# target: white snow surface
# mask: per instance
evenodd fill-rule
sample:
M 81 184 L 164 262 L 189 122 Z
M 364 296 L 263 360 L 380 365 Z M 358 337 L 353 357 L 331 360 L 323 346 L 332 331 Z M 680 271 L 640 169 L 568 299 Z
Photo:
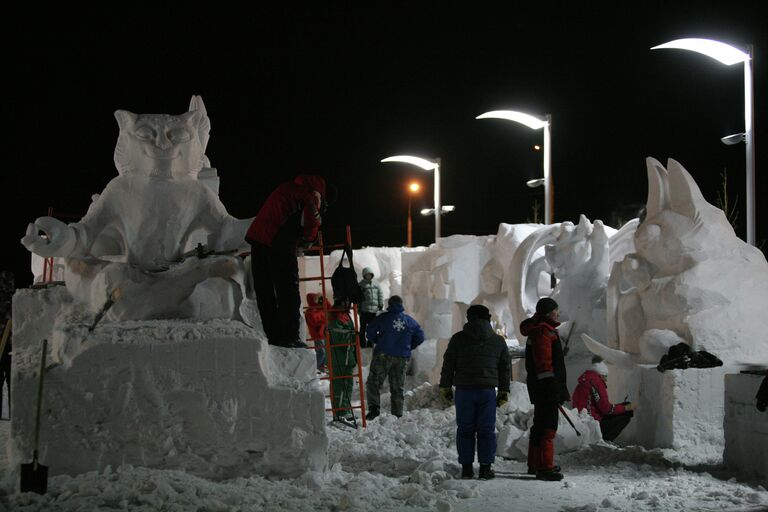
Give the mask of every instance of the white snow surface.
M 179 470 L 162 470 L 126 465 L 77 475 L 50 477 L 47 495 L 13 493 L 16 482 L 5 481 L 0 501 L 0 511 L 84 511 L 88 510 L 183 511 L 442 511 L 534 510 L 538 511 L 659 510 L 768 510 L 768 491 L 758 483 L 742 483 L 709 473 L 721 468 L 687 468 L 669 459 L 659 450 L 647 450 L 637 447 L 621 448 L 592 439 L 594 443 L 558 457 L 567 477 L 561 482 L 541 482 L 525 475 L 525 461 L 496 458 L 497 479 L 490 481 L 456 479 L 459 471 L 455 449 L 455 409 L 440 402 L 436 389 L 427 383 L 407 393 L 406 408 L 423 407 L 407 411 L 400 420 L 385 412 L 365 429 L 329 426 L 329 464 L 324 470 L 307 472 L 294 479 L 276 479 L 254 476 L 223 480 L 204 479 Z M 517 389 L 505 410 L 499 410 L 498 422 L 503 424 L 526 415 L 528 406 Z M 7 438 L 9 422 L 1 422 L 0 443 Z M 561 424 L 558 432 L 566 434 L 568 427 Z M 8 464 L 0 455 L 0 464 Z

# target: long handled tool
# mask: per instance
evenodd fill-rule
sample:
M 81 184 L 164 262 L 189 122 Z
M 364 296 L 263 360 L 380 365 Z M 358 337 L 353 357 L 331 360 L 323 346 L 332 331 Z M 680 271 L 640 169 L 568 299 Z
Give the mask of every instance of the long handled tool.
M 567 413 L 566 413 L 565 409 L 561 406 L 559 406 L 559 410 L 573 429 L 576 432 L 577 436 L 581 436 L 580 432 L 577 429 Z
M 41 408 L 46 355 L 47 349 L 47 338 L 43 342 L 38 385 L 37 402 L 33 447 L 33 462 L 21 465 L 21 471 L 20 492 L 35 492 L 39 494 L 46 494 L 47 486 L 48 467 L 38 463 L 38 454 Z

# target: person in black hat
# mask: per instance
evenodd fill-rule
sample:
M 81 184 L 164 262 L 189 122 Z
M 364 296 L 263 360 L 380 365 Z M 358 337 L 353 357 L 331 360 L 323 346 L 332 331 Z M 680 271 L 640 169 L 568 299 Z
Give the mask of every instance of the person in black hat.
M 509 352 L 504 338 L 494 332 L 490 324 L 491 315 L 487 307 L 475 304 L 467 310 L 467 321 L 462 330 L 452 336 L 444 355 L 439 387 L 441 395 L 447 400 L 455 400 L 457 425 L 456 442 L 459 462 L 462 466 L 462 479 L 469 479 L 474 476 L 473 467 L 476 445 L 479 465 L 479 478 L 485 480 L 494 478 L 492 467 L 496 452 L 496 436 L 495 432 L 496 408 L 508 402 L 511 370 Z M 454 397 L 452 386 L 456 388 Z
M 522 334 L 528 337 L 526 343 L 526 359 L 527 385 L 530 399 L 534 407 L 534 419 L 530 434 L 528 454 L 528 474 L 535 474 L 537 479 L 555 481 L 562 480 L 563 476 L 559 467 L 554 465 L 554 440 L 558 425 L 559 407 L 566 401 L 570 401 L 570 395 L 566 386 L 566 371 L 562 347 L 557 329 L 559 316 L 558 304 L 552 298 L 543 298 L 538 301 L 535 314 L 521 323 L 520 328 Z

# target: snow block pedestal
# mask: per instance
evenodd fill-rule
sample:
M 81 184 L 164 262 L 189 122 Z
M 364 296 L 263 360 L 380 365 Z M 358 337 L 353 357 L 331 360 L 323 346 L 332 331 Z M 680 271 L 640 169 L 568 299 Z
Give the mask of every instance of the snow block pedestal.
M 728 467 L 738 471 L 747 478 L 754 478 L 764 481 L 768 479 L 768 412 L 759 412 L 755 405 L 755 396 L 763 378 L 762 376 L 743 374 L 732 374 L 725 377 L 725 420 L 724 424 L 725 440 L 724 462 Z
M 616 440 L 623 445 L 637 444 L 647 448 L 670 448 L 676 450 L 680 459 L 692 463 L 717 463 L 722 461 L 724 442 L 723 420 L 724 416 L 724 376 L 734 371 L 725 367 L 701 369 L 672 370 L 661 373 L 654 367 L 640 366 L 630 370 L 612 367 L 609 377 L 609 391 L 612 402 L 620 402 L 628 395 L 628 400 L 639 405 L 633 419 Z
M 92 334 L 86 331 L 92 320 L 62 287 L 45 290 L 22 290 L 14 296 L 13 418 L 8 452 L 11 471 L 31 459 L 35 409 L 42 339 L 49 339 L 40 428 L 40 463 L 49 466 L 49 474 L 75 474 L 127 464 L 181 470 L 212 479 L 254 474 L 292 476 L 327 466 L 324 399 L 316 384 L 314 352 L 306 350 L 269 347 L 261 333 L 238 321 L 141 321 L 100 324 Z

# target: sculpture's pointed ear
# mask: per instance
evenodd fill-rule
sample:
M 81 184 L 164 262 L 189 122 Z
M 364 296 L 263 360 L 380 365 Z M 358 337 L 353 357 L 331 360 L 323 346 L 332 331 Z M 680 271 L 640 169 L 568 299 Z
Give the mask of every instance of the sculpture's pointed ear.
M 646 207 L 646 218 L 651 218 L 669 206 L 669 189 L 668 184 L 667 171 L 660 162 L 651 157 L 647 157 L 646 160 L 648 179 L 648 197 Z
M 193 111 L 197 110 L 202 112 L 204 114 L 208 114 L 204 104 L 201 95 L 193 95 L 190 101 L 189 111 Z
M 121 131 L 131 126 L 133 126 L 138 116 L 130 111 L 124 110 L 117 110 L 114 114 L 119 126 Z
M 210 135 L 211 126 L 210 119 L 207 114 L 207 110 L 200 95 L 193 95 L 190 102 L 189 111 L 198 111 L 201 115 L 200 122 L 198 128 L 199 139 L 204 151 L 206 150 Z
M 709 204 L 704 198 L 698 186 L 690 174 L 684 168 L 680 163 L 670 158 L 667 165 L 668 173 L 670 206 L 672 210 L 693 220 L 698 219 L 700 210 L 704 207 Z

